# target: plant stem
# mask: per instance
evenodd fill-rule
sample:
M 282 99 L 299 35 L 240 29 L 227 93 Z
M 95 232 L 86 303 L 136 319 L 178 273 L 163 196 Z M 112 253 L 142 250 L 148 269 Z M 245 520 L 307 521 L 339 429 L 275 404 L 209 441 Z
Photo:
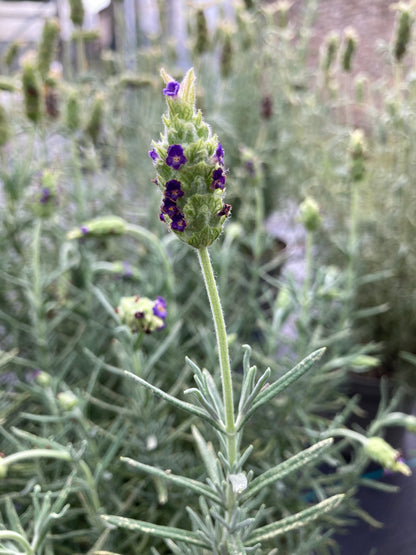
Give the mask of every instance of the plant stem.
M 0 531 L 0 540 L 9 540 L 14 541 L 22 546 L 25 550 L 25 555 L 34 555 L 34 551 L 32 549 L 30 545 L 24 537 L 20 534 L 16 532 L 9 530 Z M 12 553 L 12 551 L 9 552 Z
M 5 457 L 2 459 L 0 459 L 0 466 L 6 468 L 12 464 L 25 460 L 32 460 L 39 458 L 51 458 L 69 461 L 73 459 L 69 452 L 62 450 L 38 448 L 39 449 L 33 449 L 21 451 Z
M 40 255 L 41 245 L 40 245 L 42 230 L 42 222 L 41 218 L 37 218 L 35 222 L 33 233 L 32 252 L 33 299 L 32 317 L 38 352 L 38 359 L 42 366 L 42 370 L 47 370 L 49 366 L 49 358 L 47 338 L 47 327 L 43 312 L 42 283 L 40 260 Z
M 203 247 L 198 250 L 198 256 L 209 300 L 215 328 L 221 374 L 223 399 L 225 410 L 225 424 L 226 422 L 228 461 L 231 467 L 236 462 L 237 456 L 237 451 L 236 430 L 234 412 L 233 390 L 231 370 L 229 356 L 228 341 L 225 323 L 220 300 L 211 262 L 207 248 Z

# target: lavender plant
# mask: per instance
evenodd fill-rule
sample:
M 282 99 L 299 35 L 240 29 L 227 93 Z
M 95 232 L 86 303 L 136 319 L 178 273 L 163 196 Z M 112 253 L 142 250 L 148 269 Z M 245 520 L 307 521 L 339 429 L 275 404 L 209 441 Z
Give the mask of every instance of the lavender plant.
M 206 481 L 196 480 L 130 459 L 125 459 L 133 468 L 190 490 L 200 496 L 200 510 L 188 509 L 193 531 L 160 525 L 117 516 L 102 516 L 108 523 L 165 539 L 168 546 L 176 553 L 247 553 L 260 550 L 266 543 L 289 530 L 300 527 L 335 509 L 342 499 L 342 495 L 333 496 L 296 514 L 270 524 L 261 525 L 263 511 L 260 507 L 259 495 L 267 486 L 315 459 L 330 448 L 332 440 L 323 440 L 254 478 L 252 473 L 245 470 L 245 464 L 253 448 L 242 449 L 242 435 L 247 422 L 254 413 L 305 373 L 321 358 L 324 350 L 320 349 L 308 356 L 278 380 L 269 385 L 270 369 L 256 379 L 256 367 L 250 367 L 250 348 L 245 346 L 244 374 L 237 411 L 234 402 L 235 393 L 230 363 L 226 327 L 208 249 L 219 235 L 231 209 L 222 201 L 225 189 L 224 150 L 195 107 L 194 72 L 190 69 L 180 84 L 162 70 L 169 112 L 164 118 L 165 132 L 149 153 L 155 164 L 157 172 L 156 184 L 163 192 L 160 219 L 184 242 L 196 249 L 213 317 L 219 360 L 219 375 L 202 370 L 192 361 L 187 361 L 193 371 L 196 386 L 185 391 L 194 401 L 183 401 L 163 391 L 137 375 L 127 371 L 127 376 L 173 405 L 204 421 L 215 434 L 220 449 L 217 455 L 197 426 L 193 426 L 193 436 L 206 470 Z

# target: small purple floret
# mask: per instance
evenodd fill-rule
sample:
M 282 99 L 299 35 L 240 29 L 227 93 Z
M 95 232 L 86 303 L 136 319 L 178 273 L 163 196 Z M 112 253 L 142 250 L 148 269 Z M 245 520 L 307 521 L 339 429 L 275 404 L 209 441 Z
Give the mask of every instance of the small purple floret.
M 152 150 L 148 151 L 148 155 L 152 158 L 153 161 L 155 161 L 160 157 L 154 148 Z
M 176 170 L 178 170 L 183 163 L 184 165 L 187 161 L 187 158 L 184 156 L 183 149 L 181 145 L 171 145 L 168 149 L 167 153 L 166 164 Z
M 153 314 L 158 317 L 162 319 L 165 319 L 167 315 L 167 307 L 166 302 L 164 298 L 160 296 L 158 296 L 153 307 Z
M 172 81 L 167 84 L 166 88 L 163 89 L 163 94 L 166 96 L 172 97 L 176 97 L 178 93 L 180 88 L 180 84 L 176 81 Z
M 47 203 L 50 199 L 51 197 L 51 193 L 49 189 L 47 188 L 43 188 L 41 194 L 40 202 L 43 204 Z
M 217 168 L 219 169 L 214 170 L 212 175 L 213 179 L 211 186 L 212 189 L 224 189 L 225 187 L 225 176 L 223 172 L 222 168 Z
M 125 278 L 129 278 L 133 277 L 133 273 L 132 268 L 129 262 L 128 261 L 124 261 L 122 262 L 123 270 L 123 277 Z
M 169 181 L 166 184 L 165 191 L 164 195 L 166 199 L 171 199 L 169 200 L 175 201 L 179 198 L 183 197 L 184 196 L 184 192 L 181 188 L 181 183 L 177 180 L 174 179 Z
M 177 215 L 173 217 L 171 225 L 171 229 L 176 231 L 183 232 L 185 229 L 187 225 L 186 221 L 182 213 L 180 211 Z
M 167 198 L 165 198 L 162 204 L 161 209 L 161 213 L 167 215 L 171 218 L 173 218 L 179 214 L 180 214 L 180 209 L 177 207 L 176 202 L 171 200 Z
M 228 217 L 231 209 L 231 205 L 227 204 L 224 204 L 222 208 L 217 214 L 218 217 L 224 216 Z
M 80 230 L 83 235 L 87 235 L 89 233 L 89 229 L 85 226 L 81 226 L 80 229 Z
M 214 155 L 213 160 L 221 165 L 225 164 L 224 163 L 224 150 L 221 144 L 222 143 L 218 143 L 218 146 L 216 150 Z

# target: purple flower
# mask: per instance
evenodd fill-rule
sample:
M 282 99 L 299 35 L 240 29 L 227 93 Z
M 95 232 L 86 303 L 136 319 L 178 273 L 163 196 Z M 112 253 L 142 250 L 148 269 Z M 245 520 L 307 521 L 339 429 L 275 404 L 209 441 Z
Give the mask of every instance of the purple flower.
M 184 192 L 181 188 L 181 183 L 177 180 L 174 179 L 167 182 L 166 185 L 164 194 L 165 198 L 175 201 L 179 198 L 183 196 L 184 196 Z
M 179 213 L 172 218 L 171 229 L 176 231 L 183 232 L 185 229 L 187 225 L 186 221 L 182 213 L 179 210 Z
M 165 319 L 167 315 L 167 307 L 166 302 L 164 298 L 160 296 L 158 296 L 153 307 L 153 314 L 158 317 L 162 319 Z
M 128 261 L 124 261 L 122 262 L 123 272 L 124 272 L 123 275 L 124 278 L 129 278 L 133 277 L 133 273 L 132 268 L 129 262 Z
M 211 186 L 212 189 L 224 189 L 225 187 L 225 176 L 222 168 L 217 168 L 219 169 L 214 170 L 212 175 L 213 179 Z
M 161 212 L 160 211 L 159 217 L 160 221 L 165 222 L 165 218 L 163 213 Z
M 224 216 L 228 217 L 229 214 L 231 209 L 231 205 L 227 204 L 224 204 L 222 208 L 217 214 L 218 217 Z
M 221 165 L 224 165 L 224 159 L 223 161 L 224 154 L 224 150 L 221 144 L 222 143 L 218 143 L 218 146 L 213 157 L 213 160 Z
M 179 208 L 177 207 L 176 202 L 169 199 L 170 198 L 165 198 L 161 206 L 161 213 L 167 215 L 172 219 L 176 216 L 181 213 Z
M 176 170 L 178 170 L 183 163 L 184 165 L 187 161 L 187 158 L 184 156 L 183 149 L 181 145 L 171 145 L 168 149 L 167 153 L 166 164 Z
M 148 155 L 152 158 L 153 161 L 155 161 L 160 157 L 154 148 L 152 150 L 148 151 Z
M 172 81 L 167 84 L 166 88 L 163 89 L 163 94 L 166 96 L 172 97 L 176 97 L 178 93 L 180 88 L 180 84 L 176 81 Z
M 47 188 L 43 188 L 41 192 L 41 196 L 40 201 L 42 204 L 46 204 L 50 199 L 51 197 L 51 193 L 49 189 Z
M 89 230 L 86 226 L 82 226 L 81 225 L 80 230 L 83 235 L 85 235 L 89 234 Z

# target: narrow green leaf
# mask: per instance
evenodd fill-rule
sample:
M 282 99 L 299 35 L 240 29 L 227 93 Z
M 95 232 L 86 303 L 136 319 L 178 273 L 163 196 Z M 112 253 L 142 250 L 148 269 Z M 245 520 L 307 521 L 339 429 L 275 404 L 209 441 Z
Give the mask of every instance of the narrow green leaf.
M 320 455 L 333 444 L 333 440 L 331 437 L 313 445 L 307 449 L 295 455 L 289 459 L 270 469 L 265 472 L 252 481 L 241 496 L 242 502 L 256 494 L 265 487 L 283 478 L 283 477 L 307 464 Z
M 299 528 L 317 519 L 324 514 L 329 512 L 338 506 L 344 497 L 344 494 L 338 494 L 298 513 L 271 524 L 262 527 L 253 532 L 245 542 L 245 544 L 249 546 L 259 542 L 270 540 L 289 531 Z
M 5 501 L 6 507 L 6 513 L 11 529 L 18 533 L 28 541 L 26 534 L 22 526 L 14 505 L 10 498 L 6 497 Z
M 260 407 L 269 401 L 278 394 L 284 390 L 308 371 L 322 356 L 327 348 L 323 347 L 315 351 L 300 362 L 275 382 L 260 393 L 255 401 L 240 424 L 239 429 L 240 429 L 245 421 Z
M 13 531 L 9 530 L 0 530 L 0 542 L 7 540 L 13 541 L 17 543 L 25 550 L 25 554 L 30 555 L 34 553 L 30 545 L 26 539 L 21 535 Z
M 170 539 L 183 542 L 189 544 L 199 546 L 208 549 L 208 545 L 202 541 L 198 534 L 194 532 L 188 531 L 173 527 L 158 525 L 143 521 L 112 515 L 102 515 L 101 518 L 106 522 L 117 527 L 125 528 L 131 530 L 141 532 L 152 536 Z
M 151 475 L 162 478 L 170 482 L 193 491 L 199 495 L 202 495 L 211 499 L 216 502 L 220 502 L 219 497 L 205 484 L 196 480 L 173 474 L 171 472 L 147 465 L 126 457 L 121 457 L 121 460 L 135 468 Z
M 124 374 L 131 379 L 136 381 L 169 403 L 187 412 L 207 421 L 218 430 L 225 431 L 224 430 L 220 423 L 215 421 L 205 410 L 190 403 L 182 401 L 174 397 L 136 375 L 128 371 L 124 371 Z
M 192 426 L 192 433 L 196 443 L 197 447 L 205 466 L 208 475 L 211 480 L 214 484 L 219 484 L 222 478 L 218 472 L 217 460 L 214 453 L 211 445 L 206 443 L 196 426 Z

